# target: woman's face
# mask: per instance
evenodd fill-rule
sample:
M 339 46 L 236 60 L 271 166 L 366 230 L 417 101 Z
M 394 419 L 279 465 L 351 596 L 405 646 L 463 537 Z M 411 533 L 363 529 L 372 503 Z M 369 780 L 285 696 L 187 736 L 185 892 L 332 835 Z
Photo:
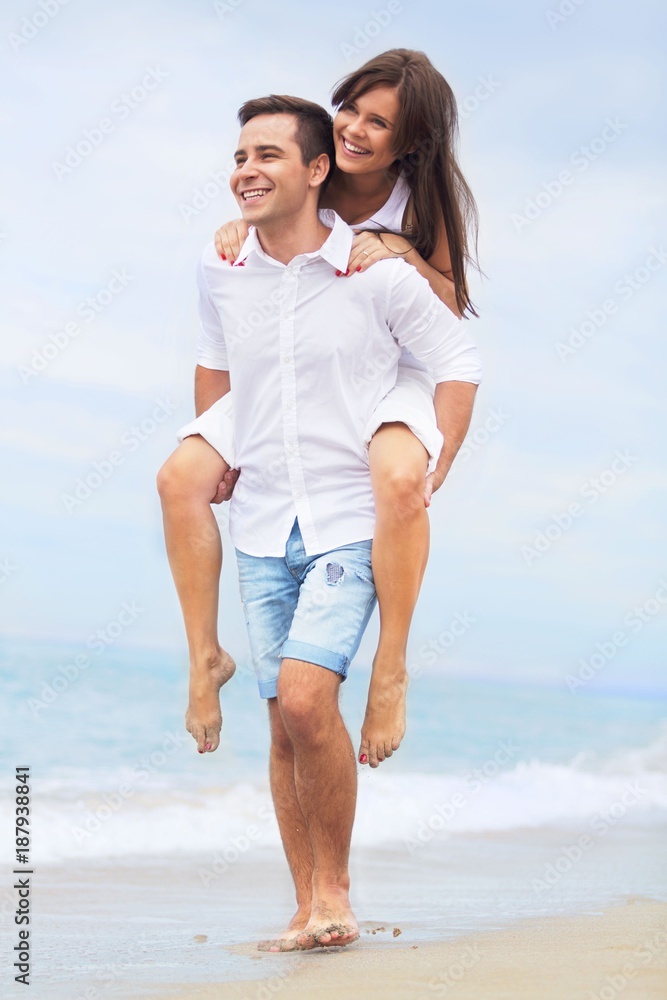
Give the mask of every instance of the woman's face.
M 363 174 L 386 169 L 397 159 L 392 149 L 393 136 L 399 110 L 399 101 L 396 89 L 385 86 L 379 86 L 349 101 L 341 107 L 334 119 L 334 136 L 337 167 L 347 173 Z

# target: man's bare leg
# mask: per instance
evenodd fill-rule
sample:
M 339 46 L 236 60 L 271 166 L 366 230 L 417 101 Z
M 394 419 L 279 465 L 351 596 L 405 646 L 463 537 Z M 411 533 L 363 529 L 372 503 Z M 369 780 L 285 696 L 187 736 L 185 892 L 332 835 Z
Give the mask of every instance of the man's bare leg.
M 157 483 L 162 505 L 166 548 L 183 615 L 190 654 L 190 677 L 189 704 L 186 714 L 186 727 L 196 741 L 199 752 L 213 751 L 218 747 L 222 722 L 219 693 L 221 686 L 229 680 L 235 671 L 234 660 L 220 647 L 217 630 L 219 583 L 222 561 L 222 547 L 219 529 L 210 505 L 218 486 L 229 467 L 214 448 L 197 434 L 185 439 L 162 467 L 158 475 Z
M 405 703 L 408 681 L 406 662 L 408 634 L 427 562 L 429 545 L 429 521 L 424 499 L 424 489 L 428 463 L 428 452 L 404 423 L 389 423 L 381 426 L 370 442 L 369 455 L 371 476 L 376 508 L 376 521 L 372 552 L 372 564 L 380 615 L 380 633 L 378 646 L 374 659 L 359 753 L 360 761 L 375 767 L 398 748 L 405 733 Z
M 297 910 L 285 931 L 277 938 L 260 942 L 259 949 L 265 951 L 289 951 L 299 947 L 296 938 L 306 927 L 310 918 L 312 895 L 313 858 L 305 822 L 296 793 L 294 748 L 285 728 L 276 698 L 270 698 L 268 702 L 271 732 L 270 769 L 271 792 L 285 852 L 295 886 L 297 905 Z
M 354 751 L 338 707 L 340 677 L 331 670 L 298 660 L 283 659 L 278 684 L 278 704 L 284 727 L 294 750 L 294 786 L 302 817 L 305 821 L 312 861 L 310 916 L 306 926 L 296 939 L 297 948 L 308 949 L 323 945 L 346 945 L 359 937 L 358 925 L 349 903 L 350 881 L 348 867 L 350 845 L 356 802 L 357 780 Z M 286 830 L 282 839 L 298 844 L 294 833 Z

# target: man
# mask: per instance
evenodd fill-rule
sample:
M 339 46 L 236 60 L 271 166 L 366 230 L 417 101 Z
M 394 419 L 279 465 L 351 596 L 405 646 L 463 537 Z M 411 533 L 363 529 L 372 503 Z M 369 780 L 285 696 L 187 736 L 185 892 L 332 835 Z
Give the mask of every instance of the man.
M 440 390 L 446 385 L 453 403 L 441 429 L 461 441 L 468 426 L 480 370 L 476 350 L 464 329 L 413 268 L 398 259 L 380 261 L 348 282 L 335 279 L 337 271 L 346 271 L 353 231 L 332 211 L 318 212 L 318 197 L 333 160 L 330 117 L 322 108 L 300 99 L 272 97 L 248 102 L 239 111 L 242 130 L 231 187 L 246 219 L 253 227 L 234 267 L 222 263 L 211 244 L 203 254 L 199 273 L 201 330 L 197 375 L 197 413 L 201 413 L 234 388 L 234 465 L 242 470 L 231 500 L 230 533 L 236 549 L 241 593 L 260 695 L 268 700 L 271 734 L 270 783 L 281 836 L 296 889 L 297 911 L 284 934 L 259 946 L 273 951 L 347 944 L 359 936 L 349 900 L 348 858 L 356 800 L 356 756 L 338 708 L 338 692 L 376 602 L 370 554 L 374 522 L 373 496 L 362 434 L 371 412 L 395 382 L 401 344 L 430 366 Z M 198 574 L 197 545 L 217 529 L 209 504 L 228 466 L 202 434 L 215 441 L 215 407 L 197 422 L 158 476 L 171 564 L 185 615 L 198 616 L 197 603 L 211 601 L 209 585 L 220 565 Z M 217 692 L 234 668 L 211 650 L 215 676 L 207 690 Z M 203 671 L 195 677 L 194 688 L 206 689 Z M 182 528 L 189 515 L 193 523 L 189 533 Z

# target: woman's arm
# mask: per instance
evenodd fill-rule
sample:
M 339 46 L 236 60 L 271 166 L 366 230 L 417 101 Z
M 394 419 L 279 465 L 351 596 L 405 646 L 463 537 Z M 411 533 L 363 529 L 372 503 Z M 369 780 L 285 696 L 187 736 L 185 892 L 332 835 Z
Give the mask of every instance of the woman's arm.
M 395 257 L 401 257 L 414 266 L 419 273 L 428 281 L 432 290 L 458 318 L 462 318 L 456 302 L 455 286 L 453 280 L 447 276 L 451 273 L 451 262 L 444 219 L 441 219 L 435 251 L 427 262 L 418 252 L 407 239 L 392 233 L 365 231 L 357 234 L 353 242 L 348 270 L 348 274 L 364 270 L 380 259 Z
M 406 254 L 402 255 L 406 261 L 414 266 L 421 275 L 427 279 L 432 290 L 458 318 L 463 318 L 457 306 L 454 280 L 447 276 L 452 274 L 448 243 L 444 220 L 441 220 L 435 251 L 427 261 L 413 248 Z M 389 236 L 384 238 L 392 245 L 393 238 Z M 408 247 L 400 247 L 402 251 Z M 408 240 L 402 240 L 406 245 Z

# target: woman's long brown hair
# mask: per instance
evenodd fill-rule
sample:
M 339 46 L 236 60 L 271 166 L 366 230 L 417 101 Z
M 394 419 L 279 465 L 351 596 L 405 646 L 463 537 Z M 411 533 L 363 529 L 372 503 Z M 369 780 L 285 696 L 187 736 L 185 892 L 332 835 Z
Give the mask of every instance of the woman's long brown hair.
M 450 86 L 424 53 L 407 49 L 393 49 L 377 56 L 337 84 L 332 95 L 332 104 L 338 110 L 379 85 L 397 89 L 400 108 L 394 131 L 393 150 L 396 156 L 396 166 L 401 169 L 411 189 L 416 220 L 415 233 L 404 233 L 426 261 L 435 251 L 438 233 L 440 208 L 446 229 L 452 270 L 448 274 L 454 281 L 457 306 L 463 316 L 467 310 L 474 316 L 478 315 L 469 296 L 465 273 L 467 261 L 479 269 L 477 257 L 478 212 L 475 201 L 458 165 L 455 148 L 458 141 L 458 114 L 456 100 Z M 469 252 L 469 230 L 474 244 L 475 258 Z

